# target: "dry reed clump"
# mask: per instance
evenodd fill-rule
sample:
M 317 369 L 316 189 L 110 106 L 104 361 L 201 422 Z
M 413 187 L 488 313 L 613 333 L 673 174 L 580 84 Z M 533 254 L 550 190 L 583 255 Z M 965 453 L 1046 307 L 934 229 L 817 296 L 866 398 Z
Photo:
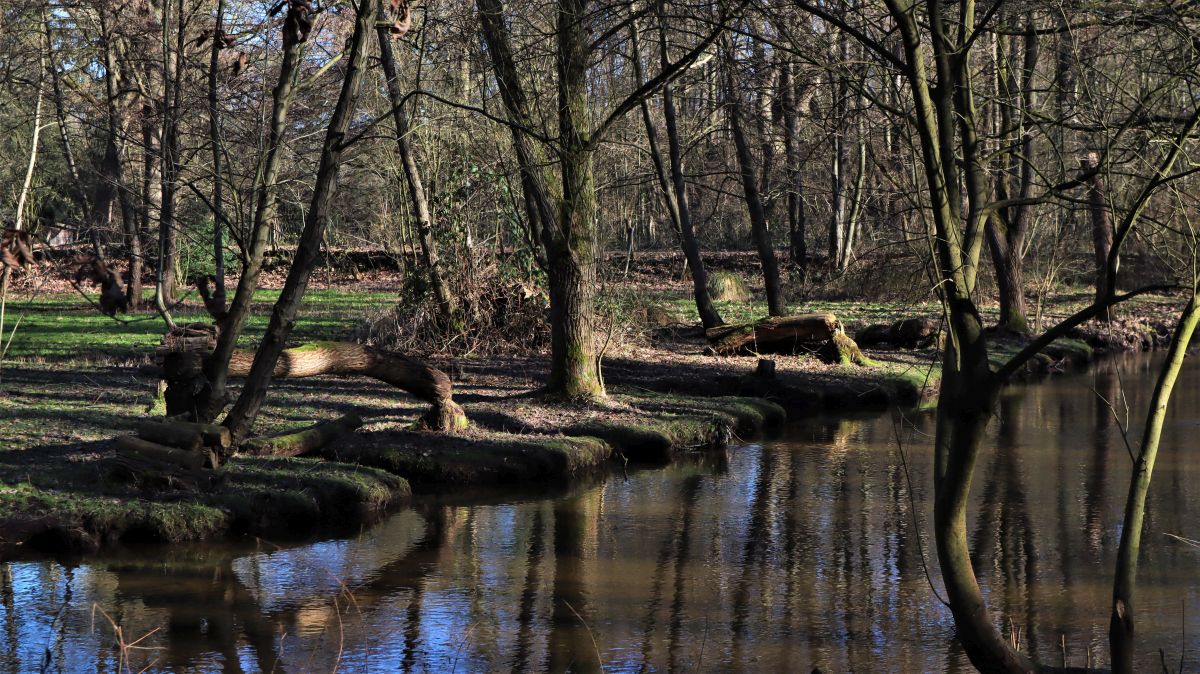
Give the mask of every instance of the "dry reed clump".
M 543 352 L 550 344 L 548 319 L 549 299 L 546 290 L 534 282 L 490 265 L 482 268 L 456 270 L 449 281 L 457 306 L 454 317 L 442 316 L 432 289 L 423 273 L 410 273 L 395 305 L 384 309 L 364 322 L 355 335 L 358 340 L 374 346 L 414 355 L 469 355 L 525 354 Z
M 716 301 L 746 301 L 750 299 L 751 295 L 747 285 L 739 275 L 733 272 L 725 271 L 716 271 L 709 275 L 707 287 L 711 298 Z

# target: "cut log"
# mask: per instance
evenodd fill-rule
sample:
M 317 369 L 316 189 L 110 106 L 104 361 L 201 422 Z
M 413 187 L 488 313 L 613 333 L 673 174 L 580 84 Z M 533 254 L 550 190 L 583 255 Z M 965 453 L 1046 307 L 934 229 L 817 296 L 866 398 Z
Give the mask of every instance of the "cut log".
M 171 441 L 173 437 L 183 438 L 192 435 L 199 437 L 202 445 L 221 450 L 228 449 L 232 443 L 232 437 L 229 429 L 218 424 L 210 424 L 198 423 L 169 419 L 157 419 L 140 422 L 138 426 L 138 435 L 145 439 L 186 448 Z
M 175 424 L 156 421 L 142 421 L 137 426 L 137 436 L 142 439 L 188 451 L 199 451 L 204 443 L 201 434 L 192 429 L 186 428 Z
M 824 361 L 833 363 L 850 362 L 864 364 L 868 362 L 852 339 L 847 336 L 839 319 L 834 314 L 823 313 L 784 317 L 768 317 L 751 324 L 718 327 L 710 329 L 706 333 L 714 353 L 722 355 L 778 353 L 787 354 L 815 354 Z
M 277 378 L 297 378 L 324 375 L 354 375 L 367 376 L 400 388 L 432 405 L 432 410 L 422 417 L 422 422 L 434 430 L 445 431 L 464 428 L 467 423 L 465 412 L 452 400 L 452 382 L 444 372 L 414 359 L 398 354 L 351 342 L 319 342 L 284 350 L 272 375 Z M 235 351 L 231 359 L 229 373 L 230 377 L 244 377 L 248 375 L 255 355 L 253 351 Z
M 116 445 L 118 453 L 132 457 L 144 459 L 192 471 L 200 470 L 205 465 L 206 457 L 204 453 L 177 449 L 165 446 L 133 436 L 121 436 L 116 439 Z
M 355 430 L 363 425 L 363 420 L 357 415 L 352 413 L 333 420 L 324 421 L 303 429 L 269 437 L 251 439 L 242 444 L 243 449 L 253 454 L 277 457 L 294 457 L 320 449 L 334 440 Z

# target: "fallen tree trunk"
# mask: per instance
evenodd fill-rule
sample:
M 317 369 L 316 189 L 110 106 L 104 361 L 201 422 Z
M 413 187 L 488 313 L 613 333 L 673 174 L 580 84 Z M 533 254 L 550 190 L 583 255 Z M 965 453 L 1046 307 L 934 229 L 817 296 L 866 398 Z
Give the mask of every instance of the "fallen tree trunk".
M 258 455 L 277 457 L 294 457 L 320 449 L 334 440 L 355 430 L 363 425 L 363 420 L 356 414 L 351 413 L 333 420 L 323 421 L 306 428 L 270 437 L 256 438 L 247 441 L 241 446 L 249 452 Z
M 206 454 L 198 451 L 191 451 L 169 447 L 132 436 L 121 436 L 116 439 L 117 454 L 176 467 L 191 471 L 198 471 L 204 467 L 206 459 Z
M 432 409 L 420 419 L 430 429 L 442 431 L 464 428 L 467 423 L 464 411 L 452 398 L 452 382 L 446 374 L 438 369 L 402 355 L 351 342 L 318 342 L 307 345 L 284 350 L 272 375 L 276 378 L 298 378 L 322 375 L 355 375 L 371 377 L 402 389 L 431 404 Z M 244 377 L 249 374 L 255 352 L 241 349 L 233 354 L 229 368 L 230 377 Z
M 195 452 L 199 451 L 204 444 L 204 438 L 198 431 L 167 422 L 153 421 L 144 421 L 137 424 L 137 435 L 140 439 L 176 448 L 181 450 Z
M 825 362 L 865 364 L 869 363 L 853 340 L 847 336 L 839 319 L 834 314 L 823 313 L 784 317 L 768 317 L 749 324 L 716 327 L 705 331 L 713 352 L 718 355 L 746 355 L 770 353 L 789 354 L 813 354 Z

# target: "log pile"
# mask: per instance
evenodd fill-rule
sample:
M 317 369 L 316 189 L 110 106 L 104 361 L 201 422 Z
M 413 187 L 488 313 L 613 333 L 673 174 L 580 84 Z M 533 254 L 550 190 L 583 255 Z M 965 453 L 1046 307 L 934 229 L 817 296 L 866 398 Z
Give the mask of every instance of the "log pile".
M 706 331 L 712 353 L 719 355 L 790 354 L 813 354 L 825 362 L 864 365 L 869 363 L 855 342 L 847 335 L 841 322 L 834 314 L 820 313 L 785 317 L 767 317 L 750 324 L 719 326 Z
M 145 486 L 200 489 L 212 483 L 213 471 L 220 467 L 220 457 L 231 447 L 232 439 L 227 428 L 218 425 L 194 423 L 166 418 L 139 422 L 135 435 L 119 436 L 114 442 L 117 453 L 111 464 L 113 475 Z

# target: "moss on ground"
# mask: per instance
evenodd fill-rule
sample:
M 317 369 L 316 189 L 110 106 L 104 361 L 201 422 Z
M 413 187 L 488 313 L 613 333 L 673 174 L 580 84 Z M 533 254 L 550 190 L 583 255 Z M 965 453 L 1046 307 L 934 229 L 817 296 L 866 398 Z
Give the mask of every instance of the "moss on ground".
M 401 430 L 358 434 L 322 451 L 321 455 L 330 459 L 383 469 L 404 476 L 418 488 L 440 485 L 481 485 L 563 481 L 600 467 L 611 457 L 612 449 L 608 443 L 593 437 L 542 436 L 495 433 L 473 436 L 446 436 L 437 434 Z

